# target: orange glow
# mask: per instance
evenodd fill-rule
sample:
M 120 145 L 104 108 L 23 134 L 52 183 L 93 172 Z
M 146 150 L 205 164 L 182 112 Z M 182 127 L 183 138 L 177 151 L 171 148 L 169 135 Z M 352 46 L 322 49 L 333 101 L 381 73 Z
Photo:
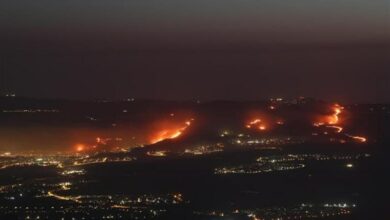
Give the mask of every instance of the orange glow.
M 363 143 L 367 142 L 367 138 L 361 136 L 357 136 L 347 135 L 349 137 L 361 143 Z
M 339 115 L 341 114 L 343 107 L 342 107 L 337 104 L 333 107 L 334 112 L 330 117 L 328 123 L 328 124 L 335 125 L 333 124 L 338 124 L 339 122 Z
M 266 127 L 262 125 L 263 126 L 259 126 L 259 129 L 262 130 L 266 130 Z
M 257 118 L 255 119 L 250 121 L 246 126 L 246 127 L 250 129 L 252 128 L 256 128 L 262 131 L 266 130 L 267 128 L 265 124 L 263 123 L 261 119 Z
M 192 122 L 195 119 L 191 119 L 184 122 L 184 126 L 183 124 L 176 125 L 178 124 L 173 124 L 165 125 L 165 127 L 156 133 L 151 137 L 150 142 L 152 144 L 168 139 L 173 139 L 177 138 L 182 135 L 185 130 L 189 127 L 191 126 Z
M 81 144 L 77 144 L 76 146 L 76 150 L 77 152 L 81 152 L 85 150 L 85 145 Z
M 320 120 L 314 123 L 313 126 L 318 127 L 325 126 L 328 128 L 336 129 L 335 130 L 336 133 L 341 133 L 344 129 L 344 128 L 340 126 L 340 114 L 342 113 L 343 107 L 337 104 L 336 104 L 332 106 L 332 111 L 333 111 L 331 115 L 321 117 Z M 324 134 L 326 133 L 327 135 L 327 132 L 324 132 Z
M 250 125 L 254 125 L 257 124 L 261 122 L 261 119 L 256 119 L 252 121 L 248 124 Z
M 342 113 L 343 107 L 337 104 L 336 104 L 332 107 L 332 111 L 333 111 L 331 115 L 324 116 L 322 117 L 316 122 L 313 125 L 317 127 L 327 124 L 328 125 L 335 125 L 340 123 L 340 114 Z
M 340 124 L 340 115 L 345 107 L 343 107 L 337 104 L 336 104 L 332 106 L 332 110 L 333 112 L 331 115 L 323 116 L 318 121 L 313 124 L 313 126 L 318 127 L 325 126 L 326 128 L 330 128 L 335 129 L 336 134 L 337 133 L 341 133 L 345 130 L 344 129 Z M 364 143 L 367 142 L 367 138 L 360 136 L 355 136 L 347 134 L 344 133 L 344 135 L 351 138 L 356 141 L 360 143 Z M 345 140 L 340 140 L 340 143 L 344 143 L 347 141 Z M 329 132 L 324 132 L 325 135 Z
M 331 125 L 333 126 L 327 126 L 328 128 L 332 128 L 336 129 L 337 134 L 338 133 L 341 133 L 343 131 L 343 127 L 339 126 Z

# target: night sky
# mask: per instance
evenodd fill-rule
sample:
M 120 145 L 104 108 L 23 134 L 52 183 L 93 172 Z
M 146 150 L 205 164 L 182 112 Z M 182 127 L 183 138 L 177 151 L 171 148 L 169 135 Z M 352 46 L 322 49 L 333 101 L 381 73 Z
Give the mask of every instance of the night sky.
M 390 64 L 389 31 L 390 27 L 389 0 L 170 0 L 114 0 L 61 0 L 0 0 L 0 54 L 2 73 L 6 75 L 8 87 L 20 96 L 79 99 L 132 97 L 158 99 L 199 99 L 204 100 L 223 99 L 246 100 L 279 96 L 293 97 L 302 95 L 346 102 L 390 102 Z

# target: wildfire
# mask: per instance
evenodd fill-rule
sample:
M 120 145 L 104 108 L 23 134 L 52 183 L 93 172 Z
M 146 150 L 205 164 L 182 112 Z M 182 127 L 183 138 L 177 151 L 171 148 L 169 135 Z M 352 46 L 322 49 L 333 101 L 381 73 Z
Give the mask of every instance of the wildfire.
M 265 125 L 261 119 L 257 118 L 249 122 L 249 123 L 245 126 L 250 129 L 252 128 L 256 128 L 263 131 L 267 129 L 266 125 Z
M 77 152 L 81 152 L 85 150 L 85 145 L 83 144 L 77 144 L 76 147 L 75 146 Z
M 337 104 L 335 104 L 332 108 L 333 111 L 331 115 L 326 116 L 322 118 L 317 123 L 316 121 L 313 125 L 316 127 L 320 127 L 325 126 L 326 128 L 330 128 L 335 129 L 336 134 L 337 133 L 342 133 L 344 130 L 344 128 L 340 126 L 340 114 L 341 114 L 344 107 L 341 106 Z M 358 142 L 362 143 L 367 142 L 367 138 L 360 136 L 355 136 L 347 134 L 344 133 L 345 136 L 349 137 Z M 345 140 L 341 140 L 340 143 L 345 143 Z
M 339 116 L 344 108 L 341 106 L 337 104 L 335 104 L 332 108 L 333 111 L 331 115 L 326 116 L 322 117 L 319 121 L 314 123 L 313 126 L 317 127 L 326 126 L 327 128 L 331 128 L 336 130 L 335 131 L 338 133 L 340 133 L 343 131 L 343 127 L 340 126 L 340 116 Z
M 261 123 L 261 119 L 256 119 L 252 121 L 248 124 L 251 126 L 251 125 L 255 125 L 259 123 Z
M 165 128 L 159 131 L 151 138 L 150 143 L 153 144 L 168 139 L 174 139 L 182 135 L 185 130 L 189 127 L 191 126 L 192 122 L 195 119 L 191 119 L 184 122 L 184 125 L 176 126 L 169 126 L 169 128 Z
M 339 123 L 339 116 L 342 112 L 343 107 L 337 104 L 333 107 L 334 112 L 330 118 L 328 122 L 328 124 L 334 125 Z
M 342 113 L 343 107 L 337 104 L 335 104 L 332 108 L 332 114 L 327 116 L 322 117 L 319 121 L 314 123 L 313 125 L 317 127 L 325 125 L 338 125 L 340 122 L 340 116 L 338 116 Z
M 367 142 L 367 138 L 361 136 L 357 136 L 347 135 L 349 137 L 361 143 L 363 143 Z
M 326 127 L 331 128 L 332 128 L 336 130 L 337 133 L 341 133 L 343 131 L 343 127 L 334 125 L 330 125 Z

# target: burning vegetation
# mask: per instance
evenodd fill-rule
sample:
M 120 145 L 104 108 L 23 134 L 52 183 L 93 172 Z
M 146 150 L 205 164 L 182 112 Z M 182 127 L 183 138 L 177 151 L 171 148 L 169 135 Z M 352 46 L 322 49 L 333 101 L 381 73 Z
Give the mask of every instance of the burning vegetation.
M 179 137 L 180 136 L 190 127 L 194 120 L 192 117 L 191 119 L 189 119 L 184 122 L 178 122 L 170 120 L 165 120 L 157 123 L 155 127 L 156 127 L 156 131 L 153 131 L 151 137 L 150 135 L 149 143 L 152 144 L 160 142 L 167 139 L 174 139 Z
M 301 127 L 304 133 L 305 123 L 311 128 L 313 140 L 325 140 L 336 141 L 340 143 L 354 142 L 361 143 L 367 142 L 367 137 L 352 135 L 348 133 L 349 129 L 345 127 L 345 115 L 349 114 L 344 107 L 338 104 L 320 106 L 318 109 L 325 108 L 325 113 L 321 114 L 316 113 L 316 107 L 312 109 L 304 105 L 305 109 L 303 112 L 297 111 L 283 110 L 283 106 L 273 107 L 272 108 L 265 106 L 264 109 L 250 112 L 247 115 L 244 126 L 233 128 L 233 130 L 240 131 L 245 137 L 245 131 L 255 131 L 251 134 L 259 137 L 265 134 L 277 137 L 282 137 L 279 135 L 288 135 L 288 132 L 292 130 L 299 132 Z M 137 135 L 140 145 L 151 145 L 156 144 L 165 140 L 177 139 L 185 134 L 198 135 L 196 129 L 188 129 L 192 127 L 195 120 L 188 114 L 178 115 L 174 113 L 168 113 L 158 117 L 150 121 L 139 127 L 139 133 Z M 95 141 L 88 144 L 80 142 L 73 147 L 77 153 L 82 153 L 90 151 L 114 150 L 125 150 L 125 148 L 117 146 L 126 146 L 120 143 L 123 138 L 107 138 L 97 137 Z M 223 126 L 230 123 L 234 125 L 234 119 L 227 118 L 224 125 L 221 125 L 212 120 L 219 115 L 211 115 L 212 118 L 205 118 L 202 129 L 211 126 L 220 129 L 225 129 Z M 315 116 L 308 125 L 304 120 L 309 119 L 312 114 L 316 115 Z M 211 132 L 213 130 L 200 129 L 199 130 Z M 202 141 L 200 135 L 198 141 Z M 244 116 L 245 110 L 242 114 Z
M 25 153 L 33 149 L 40 152 L 57 152 L 82 153 L 110 151 L 125 151 L 133 148 L 156 144 L 165 140 L 177 139 L 171 148 L 184 147 L 209 141 L 216 143 L 221 131 L 229 130 L 233 134 L 223 135 L 224 139 L 239 135 L 253 139 L 253 143 L 261 142 L 262 138 L 272 138 L 299 137 L 306 140 L 313 140 L 317 142 L 352 143 L 364 143 L 377 140 L 374 120 L 368 120 L 360 109 L 366 106 L 343 106 L 339 104 L 330 104 L 323 101 L 299 99 L 298 101 L 290 102 L 282 100 L 251 102 L 213 102 L 201 104 L 197 103 L 122 103 L 118 104 L 110 103 L 95 103 L 90 105 L 86 104 L 85 109 L 63 109 L 59 108 L 54 112 L 40 111 L 33 114 L 29 111 L 5 112 L 0 130 L 0 146 L 12 146 L 12 148 L 2 147 L 4 152 L 21 152 Z M 381 116 L 368 108 L 366 112 L 372 113 L 371 118 Z
M 314 127 L 324 128 L 328 128 L 332 130 L 333 132 L 341 134 L 343 137 L 352 139 L 354 141 L 361 143 L 363 143 L 367 141 L 366 137 L 351 135 L 352 134 L 345 133 L 345 130 L 342 124 L 342 120 L 341 116 L 344 112 L 344 107 L 338 104 L 335 104 L 331 106 L 331 114 L 329 115 L 323 115 L 317 118 L 316 122 L 312 123 Z M 339 143 L 345 143 L 345 139 L 341 139 Z M 324 134 L 328 134 L 327 130 L 326 132 L 325 130 Z

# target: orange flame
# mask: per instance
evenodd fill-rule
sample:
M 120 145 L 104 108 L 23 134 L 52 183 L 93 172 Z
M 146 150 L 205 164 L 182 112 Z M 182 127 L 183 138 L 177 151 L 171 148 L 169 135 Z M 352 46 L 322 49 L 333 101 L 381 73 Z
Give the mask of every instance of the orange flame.
M 330 125 L 326 127 L 331 128 L 337 129 L 336 130 L 337 133 L 341 133 L 343 131 L 343 127 L 340 126 Z
M 189 127 L 191 126 L 192 122 L 195 119 L 192 119 L 185 121 L 184 125 L 180 125 L 180 127 L 174 126 L 169 128 L 165 128 L 159 131 L 155 134 L 153 136 L 150 141 L 151 144 L 157 143 L 167 139 L 174 139 L 182 135 L 185 130 Z
M 77 144 L 75 147 L 77 152 L 81 152 L 85 150 L 85 145 L 83 144 Z
M 327 116 L 326 116 L 317 122 L 316 121 L 313 125 L 316 127 L 325 126 L 328 128 L 333 128 L 338 133 L 342 133 L 344 129 L 344 128 L 340 126 L 340 114 L 342 113 L 343 107 L 337 104 L 336 104 L 331 108 L 333 109 L 333 113 L 331 115 Z M 347 136 L 358 142 L 362 143 L 367 142 L 367 138 L 360 136 L 355 136 L 347 134 L 344 134 Z M 345 140 L 341 140 L 342 143 L 345 143 Z
M 246 126 L 246 127 L 250 129 L 252 128 L 256 128 L 263 131 L 267 129 L 266 125 L 263 123 L 261 119 L 257 118 L 249 122 Z
M 349 137 L 361 143 L 367 142 L 367 138 L 361 136 L 357 136 L 347 135 Z
M 258 127 L 260 130 L 266 130 L 266 127 L 263 125 L 262 125 Z
M 334 112 L 330 117 L 329 122 L 328 120 L 328 124 L 332 125 L 340 123 L 339 122 L 339 116 L 342 112 L 343 107 L 337 104 L 333 107 Z
M 332 108 L 333 113 L 330 115 L 321 117 L 321 119 L 313 124 L 314 126 L 318 127 L 326 124 L 329 125 L 336 125 L 340 123 L 340 116 L 339 116 L 344 108 L 341 106 L 337 104 L 335 104 Z

